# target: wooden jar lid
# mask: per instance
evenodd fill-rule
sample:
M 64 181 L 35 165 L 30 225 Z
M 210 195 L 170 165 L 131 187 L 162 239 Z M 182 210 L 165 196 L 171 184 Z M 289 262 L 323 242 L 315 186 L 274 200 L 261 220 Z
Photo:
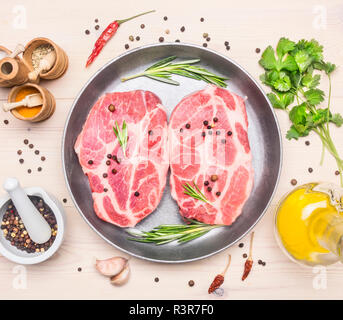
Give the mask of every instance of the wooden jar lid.
M 42 121 L 50 117 L 54 113 L 56 106 L 55 98 L 47 89 L 40 86 L 32 83 L 28 83 L 23 85 L 12 88 L 9 94 L 8 98 L 8 102 L 15 102 L 16 97 L 19 92 L 23 89 L 29 87 L 34 88 L 39 91 L 42 96 L 43 102 L 40 112 L 33 117 L 24 117 L 15 109 L 11 110 L 11 112 L 17 119 L 32 122 L 37 122 Z
M 60 77 L 64 74 L 68 67 L 68 58 L 65 52 L 59 46 L 49 39 L 45 38 L 35 38 L 28 43 L 25 47 L 25 50 L 23 54 L 23 58 L 28 65 L 33 68 L 32 58 L 32 54 L 35 49 L 41 45 L 47 44 L 51 45 L 54 49 L 56 54 L 56 60 L 52 68 L 46 72 L 40 74 L 40 78 L 50 80 L 55 79 Z
M 28 72 L 30 71 L 29 67 L 25 64 L 21 58 L 18 57 L 12 58 L 8 56 L 13 52 L 2 46 L 0 46 L 0 51 L 5 52 L 7 56 L 1 59 L 0 60 L 0 87 L 12 87 L 16 85 L 20 85 L 28 81 Z

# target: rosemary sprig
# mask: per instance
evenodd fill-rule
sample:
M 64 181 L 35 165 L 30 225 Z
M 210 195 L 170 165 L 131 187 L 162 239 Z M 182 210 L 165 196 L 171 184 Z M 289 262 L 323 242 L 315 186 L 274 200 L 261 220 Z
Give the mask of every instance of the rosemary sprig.
M 198 80 L 204 81 L 208 83 L 214 84 L 221 87 L 227 87 L 225 80 L 229 79 L 215 74 L 203 68 L 198 66 L 194 66 L 193 64 L 200 62 L 200 59 L 193 59 L 172 63 L 177 57 L 175 56 L 171 56 L 161 60 L 148 68 L 143 72 L 138 74 L 127 77 L 121 79 L 123 82 L 132 79 L 143 76 L 159 81 L 170 84 L 175 85 L 179 85 L 179 83 L 171 78 L 172 74 L 174 74 Z
M 196 199 L 203 201 L 207 203 L 210 203 L 205 196 L 200 190 L 193 180 L 194 189 L 189 183 L 187 183 L 182 187 L 185 189 L 184 194 L 188 195 Z
M 120 130 L 120 128 L 117 121 L 115 121 L 115 125 L 113 128 L 113 130 L 118 140 L 121 147 L 122 147 L 124 156 L 126 157 L 126 150 L 128 137 L 127 132 L 127 126 L 125 120 L 124 120 L 122 124 L 122 128 Z
M 154 243 L 157 245 L 161 245 L 175 241 L 179 243 L 185 243 L 192 240 L 197 238 L 207 233 L 213 229 L 225 226 L 223 225 L 210 225 L 187 218 L 185 219 L 191 223 L 184 225 L 170 224 L 160 225 L 147 232 L 143 231 L 139 231 L 136 229 L 130 229 L 126 231 L 133 237 L 128 238 L 128 240 L 139 242 L 148 243 Z

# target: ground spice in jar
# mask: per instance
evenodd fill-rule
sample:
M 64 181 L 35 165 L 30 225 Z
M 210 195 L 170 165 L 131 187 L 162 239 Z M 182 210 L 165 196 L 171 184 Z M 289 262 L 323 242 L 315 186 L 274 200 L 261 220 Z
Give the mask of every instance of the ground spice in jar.
M 5 239 L 9 241 L 11 245 L 22 251 L 26 251 L 28 253 L 34 253 L 43 252 L 49 249 L 53 243 L 56 237 L 57 233 L 57 224 L 56 219 L 53 213 L 48 205 L 44 202 L 42 198 L 35 196 L 28 196 L 34 205 L 49 224 L 52 232 L 51 237 L 48 241 L 42 244 L 38 244 L 32 241 L 29 236 L 27 231 L 12 201 L 9 201 L 1 223 L 1 230 L 3 231 Z
M 26 107 L 19 107 L 15 109 L 21 116 L 27 118 L 31 118 L 37 115 L 41 110 L 42 106 L 38 106 L 34 107 L 30 107 L 32 108 Z M 15 102 L 18 102 L 22 100 L 28 95 L 40 93 L 36 88 L 30 87 L 24 87 L 24 88 L 20 90 L 17 94 L 15 98 Z
M 49 53 L 53 51 L 54 51 L 54 47 L 52 45 L 48 44 L 42 44 L 33 50 L 31 58 L 32 60 L 32 64 L 35 70 L 36 69 L 39 67 L 40 63 L 41 60 Z

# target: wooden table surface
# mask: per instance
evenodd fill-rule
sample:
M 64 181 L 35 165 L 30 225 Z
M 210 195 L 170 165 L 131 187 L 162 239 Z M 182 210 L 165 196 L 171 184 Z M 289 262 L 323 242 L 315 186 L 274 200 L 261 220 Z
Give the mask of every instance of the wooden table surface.
M 327 269 L 327 288 L 315 289 L 315 270 L 303 268 L 292 262 L 281 252 L 276 243 L 273 232 L 273 214 L 278 199 L 291 188 L 290 180 L 295 177 L 299 184 L 312 181 L 324 180 L 339 183 L 335 163 L 327 154 L 324 166 L 319 166 L 321 144 L 316 136 L 289 142 L 284 137 L 289 125 L 288 117 L 283 112 L 276 112 L 282 129 L 284 154 L 282 175 L 276 194 L 268 211 L 255 228 L 254 260 L 266 260 L 266 267 L 255 263 L 251 274 L 245 282 L 240 281 L 244 260 L 241 255 L 247 251 L 249 237 L 243 238 L 244 248 L 235 246 L 221 253 L 201 261 L 177 265 L 159 264 L 131 258 L 130 262 L 132 273 L 128 284 L 120 288 L 110 285 L 108 280 L 97 273 L 94 267 L 95 258 L 106 258 L 122 254 L 92 231 L 76 210 L 70 198 L 64 182 L 61 160 L 61 141 L 65 120 L 74 98 L 88 78 L 110 59 L 124 52 L 126 42 L 132 48 L 151 43 L 157 43 L 160 36 L 172 42 L 177 38 L 184 42 L 200 44 L 204 42 L 202 35 L 205 31 L 211 36 L 208 47 L 232 58 L 245 68 L 257 79 L 262 70 L 257 63 L 260 55 L 255 52 L 256 47 L 263 49 L 270 44 L 274 45 L 282 35 L 294 40 L 315 38 L 324 45 L 326 59 L 342 66 L 343 62 L 342 36 L 343 30 L 343 6 L 341 1 L 307 0 L 271 1 L 267 0 L 253 1 L 202 0 L 176 1 L 135 0 L 117 1 L 53 1 L 31 0 L 21 2 L 10 0 L 3 3 L 0 13 L 0 44 L 12 50 L 17 43 L 26 43 L 33 38 L 43 36 L 48 37 L 64 48 L 70 59 L 69 69 L 63 77 L 54 81 L 42 81 L 41 85 L 47 87 L 57 98 L 57 110 L 50 120 L 34 125 L 19 121 L 9 114 L 0 111 L 0 182 L 9 176 L 18 176 L 23 186 L 41 186 L 61 200 L 68 199 L 64 206 L 67 214 L 68 222 L 65 240 L 61 248 L 53 258 L 39 265 L 26 267 L 27 284 L 25 289 L 16 288 L 19 267 L 0 256 L 0 299 L 20 298 L 137 299 L 298 299 L 311 298 L 315 299 L 342 298 L 343 274 L 340 264 Z M 106 25 L 115 18 L 122 18 L 151 9 L 157 9 L 155 13 L 123 25 L 89 69 L 83 67 L 97 37 Z M 223 287 L 225 292 L 222 298 L 207 295 L 207 289 L 213 277 L 223 269 L 228 253 L 232 254 L 232 264 Z M 343 98 L 343 70 L 339 67 L 333 76 L 332 109 L 342 112 Z M 332 128 L 332 133 L 339 149 L 343 153 L 343 129 Z M 0 88 L 0 102 L 5 101 L 10 89 Z M 23 149 L 24 164 L 18 164 L 17 149 Z M 33 152 L 37 149 L 48 159 L 43 163 Z M 22 143 L 26 138 L 36 146 L 31 150 Z M 131 42 L 127 39 L 131 35 L 140 35 L 141 41 Z M 95 30 L 94 18 L 99 18 L 100 30 Z M 195 280 L 195 287 L 188 287 L 188 280 Z M 224 41 L 229 41 L 231 49 L 226 51 Z M 186 28 L 185 32 L 179 32 L 182 25 Z M 140 28 L 141 22 L 146 25 L 145 30 Z M 310 140 L 310 146 L 305 146 L 305 140 Z M 160 281 L 154 283 L 154 277 L 159 277 Z M 90 35 L 85 34 L 86 28 L 91 31 Z M 36 171 L 39 166 L 43 168 L 42 172 Z M 313 173 L 308 172 L 309 167 L 313 167 Z M 34 172 L 27 174 L 29 167 Z M 5 119 L 9 120 L 9 124 L 4 124 Z M 165 22 L 163 16 L 169 16 Z

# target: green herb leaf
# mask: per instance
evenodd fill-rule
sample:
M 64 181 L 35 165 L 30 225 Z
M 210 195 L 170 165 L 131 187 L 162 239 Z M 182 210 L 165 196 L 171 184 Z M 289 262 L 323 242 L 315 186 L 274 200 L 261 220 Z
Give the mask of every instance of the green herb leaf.
M 157 245 L 161 245 L 176 241 L 179 243 L 185 243 L 200 237 L 204 235 L 215 228 L 224 227 L 224 225 L 210 225 L 190 219 L 185 218 L 185 220 L 189 222 L 189 224 L 182 225 L 178 225 L 168 224 L 158 226 L 147 232 L 134 229 L 129 229 L 125 231 L 133 237 L 127 238 L 132 241 L 147 243 L 153 243 Z
M 333 123 L 338 127 L 342 126 L 343 122 L 343 118 L 340 114 L 336 113 L 337 114 L 332 115 L 331 119 L 329 120 Z
M 294 94 L 290 93 L 281 93 L 277 92 L 275 93 L 268 93 L 267 95 L 272 104 L 274 108 L 283 109 L 287 108 L 294 100 Z
M 309 89 L 312 89 L 318 86 L 320 82 L 320 76 L 319 74 L 313 75 L 310 73 L 306 73 L 304 77 L 302 79 L 302 84 Z
M 295 46 L 295 42 L 292 41 L 284 37 L 279 40 L 276 50 L 279 57 L 283 57 L 284 55 L 285 54 L 293 50 L 294 50 Z
M 298 70 L 298 66 L 293 56 L 289 55 L 287 57 L 280 62 L 280 70 L 283 70 L 294 71 Z
M 125 120 L 124 120 L 122 124 L 122 128 L 120 130 L 120 128 L 117 121 L 115 121 L 115 125 L 113 128 L 113 130 L 118 140 L 121 147 L 122 147 L 124 156 L 126 156 L 126 150 L 128 137 L 127 130 L 127 126 Z
M 318 135 L 323 143 L 321 162 L 323 161 L 324 149 L 328 150 L 335 159 L 340 173 L 341 184 L 343 187 L 343 161 L 339 155 L 337 149 L 334 144 L 329 129 L 329 121 L 339 127 L 343 125 L 343 117 L 337 113 L 333 115 L 330 111 L 331 93 L 331 78 L 330 74 L 336 69 L 335 65 L 329 62 L 324 62 L 323 52 L 323 48 L 317 41 L 313 39 L 309 41 L 302 39 L 296 43 L 286 38 L 281 38 L 278 43 L 276 49 L 276 56 L 273 48 L 269 45 L 265 50 L 259 63 L 266 71 L 260 77 L 261 81 L 272 89 L 272 92 L 268 93 L 268 97 L 274 108 L 289 110 L 289 117 L 291 122 L 291 126 L 286 135 L 287 139 L 297 139 L 308 135 L 312 130 Z M 324 92 L 318 88 L 320 84 L 321 78 L 321 74 L 313 74 L 314 70 L 322 71 L 326 74 L 329 81 L 329 86 L 327 103 L 327 108 L 319 108 L 318 106 L 324 102 Z M 297 104 L 291 108 L 292 104 L 296 100 Z
M 180 83 L 170 78 L 174 74 L 179 75 L 213 84 L 221 87 L 225 87 L 228 85 L 224 82 L 229 79 L 215 74 L 201 67 L 193 65 L 196 63 L 200 62 L 200 59 L 193 59 L 181 61 L 173 63 L 173 61 L 178 57 L 172 56 L 164 59 L 154 64 L 141 73 L 121 79 L 122 81 L 126 81 L 132 79 L 143 76 L 145 76 L 151 79 L 174 85 L 178 85 Z
M 311 106 L 315 106 L 319 104 L 323 101 L 324 101 L 324 93 L 322 90 L 318 89 L 311 89 L 305 92 L 304 91 L 304 95 L 307 100 L 307 101 Z
M 306 70 L 312 62 L 312 60 L 309 54 L 304 50 L 301 50 L 297 52 L 294 57 L 295 61 L 298 66 L 300 72 L 302 73 L 306 71 Z
M 267 70 L 277 69 L 276 68 L 276 60 L 273 48 L 270 46 L 268 46 L 262 54 L 261 58 L 259 61 L 260 65 Z
M 291 125 L 291 127 L 288 131 L 286 135 L 286 138 L 289 140 L 293 139 L 298 140 L 299 136 L 300 138 L 300 134 L 293 125 L 292 127 Z
M 207 203 L 209 203 L 209 202 L 205 196 L 200 190 L 193 180 L 194 189 L 189 183 L 187 183 L 182 187 L 185 189 L 184 194 L 188 195 L 196 199 L 203 201 Z
M 279 74 L 279 78 L 272 82 L 274 88 L 279 91 L 285 92 L 290 90 L 292 86 L 291 81 L 288 75 L 284 72 L 280 72 Z

